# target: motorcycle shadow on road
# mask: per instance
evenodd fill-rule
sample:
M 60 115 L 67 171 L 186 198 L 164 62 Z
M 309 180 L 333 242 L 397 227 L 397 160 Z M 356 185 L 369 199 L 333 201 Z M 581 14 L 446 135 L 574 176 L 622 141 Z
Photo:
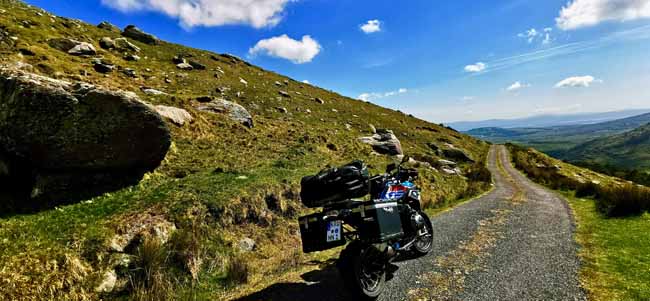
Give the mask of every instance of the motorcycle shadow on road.
M 308 296 L 310 301 L 319 301 L 350 300 L 356 298 L 348 293 L 341 278 L 340 274 L 334 262 L 328 262 L 325 266 L 320 269 L 311 271 L 300 275 L 304 282 L 288 283 L 276 283 L 260 291 L 244 297 L 235 300 L 240 301 L 248 301 L 303 300 Z M 391 265 L 388 269 L 390 274 L 399 268 L 395 265 Z

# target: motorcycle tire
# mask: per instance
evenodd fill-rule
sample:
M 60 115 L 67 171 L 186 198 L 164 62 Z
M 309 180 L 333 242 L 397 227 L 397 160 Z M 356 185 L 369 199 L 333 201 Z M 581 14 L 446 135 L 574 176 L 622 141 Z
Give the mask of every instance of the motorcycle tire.
M 413 244 L 412 250 L 415 256 L 419 257 L 427 255 L 433 248 L 433 229 L 432 224 L 429 217 L 423 211 L 419 213 L 424 217 L 425 221 L 425 226 L 427 230 L 428 234 L 427 236 L 421 237 Z
M 351 243 L 341 252 L 337 264 L 341 278 L 349 292 L 358 300 L 376 300 L 382 293 L 385 287 L 386 275 L 386 270 L 374 272 L 371 278 L 364 270 L 363 261 L 364 248 L 361 243 L 355 241 Z

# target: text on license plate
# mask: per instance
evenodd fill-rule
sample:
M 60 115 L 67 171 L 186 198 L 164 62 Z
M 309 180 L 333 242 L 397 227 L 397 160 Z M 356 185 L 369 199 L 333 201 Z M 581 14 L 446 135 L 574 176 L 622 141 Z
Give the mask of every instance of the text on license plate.
M 328 242 L 332 242 L 341 240 L 341 221 L 330 221 L 327 226 L 327 232 L 326 241 Z

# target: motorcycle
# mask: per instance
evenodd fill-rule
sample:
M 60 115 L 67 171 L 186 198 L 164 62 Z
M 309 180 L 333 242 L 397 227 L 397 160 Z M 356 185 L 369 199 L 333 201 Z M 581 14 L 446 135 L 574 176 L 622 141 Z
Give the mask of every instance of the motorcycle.
M 365 165 L 359 160 L 342 167 L 322 171 L 318 175 L 305 177 L 301 182 L 301 196 L 304 204 L 311 208 L 322 207 L 321 212 L 299 218 L 304 253 L 308 253 L 330 249 L 348 244 L 340 254 L 337 264 L 340 274 L 347 288 L 361 299 L 371 300 L 379 297 L 384 290 L 385 282 L 392 276 L 390 264 L 398 258 L 412 259 L 428 254 L 433 248 L 433 228 L 429 218 L 422 210 L 420 202 L 420 190 L 413 182 L 418 176 L 418 171 L 393 164 L 389 165 L 385 174 L 369 177 Z M 370 201 L 354 199 L 370 194 Z

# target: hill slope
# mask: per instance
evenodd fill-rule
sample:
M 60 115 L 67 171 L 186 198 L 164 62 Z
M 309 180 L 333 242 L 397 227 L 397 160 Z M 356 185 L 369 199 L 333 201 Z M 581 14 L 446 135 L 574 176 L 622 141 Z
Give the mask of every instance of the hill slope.
M 581 144 L 562 153 L 560 158 L 571 161 L 578 161 L 592 164 L 605 165 L 610 165 L 627 169 L 646 169 L 650 168 L 650 123 L 630 131 L 620 134 L 597 139 Z
M 105 25 L 100 28 L 75 20 L 59 17 L 18 1 L 0 1 L 0 63 L 41 75 L 72 82 L 82 81 L 110 89 L 131 91 L 147 103 L 185 110 L 194 120 L 183 124 L 167 120 L 173 144 L 159 168 L 145 175 L 139 184 L 69 205 L 63 201 L 56 207 L 26 214 L 4 211 L 0 220 L 0 276 L 0 300 L 49 299 L 81 300 L 124 296 L 181 299 L 222 299 L 256 287 L 295 269 L 313 268 L 313 260 L 325 260 L 334 253 L 305 256 L 301 251 L 296 216 L 309 211 L 300 204 L 298 194 L 300 178 L 329 165 L 339 165 L 358 158 L 366 161 L 374 174 L 380 172 L 395 158 L 378 154 L 358 138 L 371 135 L 373 127 L 391 129 L 400 140 L 404 153 L 424 162 L 419 163 L 424 202 L 430 208 L 445 206 L 486 188 L 459 174 L 435 169 L 448 150 L 462 151 L 479 163 L 458 162 L 465 174 L 482 166 L 488 147 L 486 143 L 447 128 L 368 103 L 348 98 L 257 67 L 233 56 L 204 51 L 162 41 L 149 44 L 129 38 L 124 50 L 100 46 L 100 39 L 115 41 L 122 37 L 120 31 Z M 199 110 L 206 102 L 225 101 L 242 105 L 252 117 L 251 125 L 219 110 L 212 113 Z M 97 53 L 77 56 L 56 48 L 53 39 L 69 39 L 93 45 Z
M 468 131 L 467 134 L 496 143 L 511 142 L 515 142 L 528 145 L 553 155 L 560 155 L 563 151 L 595 138 L 618 134 L 634 129 L 650 122 L 650 113 L 630 117 L 593 124 L 547 127 L 535 127 L 513 128 L 506 129 L 498 128 L 479 128 Z

